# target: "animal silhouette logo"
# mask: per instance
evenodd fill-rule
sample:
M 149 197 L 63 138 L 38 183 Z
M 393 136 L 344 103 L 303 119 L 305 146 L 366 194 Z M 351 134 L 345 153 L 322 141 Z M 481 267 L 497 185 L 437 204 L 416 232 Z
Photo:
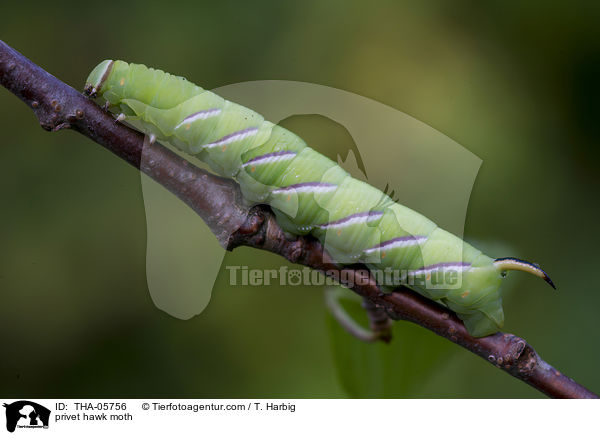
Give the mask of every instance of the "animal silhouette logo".
M 25 400 L 21 400 L 8 404 L 2 404 L 6 409 L 6 427 L 9 432 L 14 432 L 17 427 L 22 428 L 48 428 L 50 415 L 51 411 L 45 407 L 34 402 Z

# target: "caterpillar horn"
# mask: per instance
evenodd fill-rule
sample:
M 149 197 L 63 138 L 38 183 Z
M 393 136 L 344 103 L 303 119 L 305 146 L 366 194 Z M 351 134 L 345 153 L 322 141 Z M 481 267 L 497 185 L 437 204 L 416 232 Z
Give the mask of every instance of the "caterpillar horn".
M 539 267 L 539 265 L 523 260 L 513 257 L 502 257 L 504 258 L 499 258 L 494 261 L 494 264 L 497 269 L 501 271 L 516 270 L 527 272 L 543 279 L 551 286 L 555 289 L 557 288 L 546 272 Z

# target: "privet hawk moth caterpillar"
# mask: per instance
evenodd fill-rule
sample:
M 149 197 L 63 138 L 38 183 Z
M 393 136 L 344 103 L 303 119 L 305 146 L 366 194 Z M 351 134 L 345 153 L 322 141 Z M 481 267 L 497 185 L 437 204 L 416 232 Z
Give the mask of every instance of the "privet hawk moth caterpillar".
M 228 101 L 182 78 L 144 66 L 120 61 L 104 60 L 89 74 L 84 91 L 88 96 L 101 98 L 118 117 L 150 136 L 151 140 L 165 141 L 207 163 L 219 175 L 236 178 L 245 197 L 250 202 L 267 204 L 272 207 L 281 226 L 293 234 L 312 234 L 323 242 L 335 261 L 343 264 L 361 262 L 375 272 L 384 270 L 405 271 L 402 276 L 415 291 L 450 308 L 462 319 L 471 335 L 484 336 L 496 332 L 503 326 L 504 318 L 500 288 L 501 279 L 508 270 L 522 270 L 541 277 L 554 287 L 548 275 L 536 264 L 510 257 L 493 259 L 438 226 L 424 216 L 394 201 L 381 191 L 352 177 L 335 163 L 306 145 L 303 140 L 291 132 L 266 120 L 252 110 Z

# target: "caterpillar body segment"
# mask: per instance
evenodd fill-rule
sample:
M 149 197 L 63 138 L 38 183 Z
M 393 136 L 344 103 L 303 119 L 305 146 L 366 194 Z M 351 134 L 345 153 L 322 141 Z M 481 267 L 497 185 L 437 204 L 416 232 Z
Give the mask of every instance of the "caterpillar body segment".
M 353 178 L 334 162 L 306 145 L 303 140 L 291 132 L 266 120 L 254 111 L 226 100 L 182 78 L 157 70 L 121 61 L 105 60 L 90 73 L 84 91 L 87 95 L 105 100 L 110 110 L 140 131 L 169 143 L 209 164 L 218 175 L 233 177 L 239 182 L 244 196 L 249 202 L 270 204 L 280 225 L 293 234 L 312 234 L 320 240 L 338 264 L 363 262 L 375 273 L 386 271 L 399 272 L 402 282 L 428 298 L 438 301 L 457 313 L 473 336 L 484 336 L 497 332 L 503 325 L 504 319 L 500 289 L 501 280 L 507 270 L 523 270 L 541 277 L 553 285 L 549 278 L 537 265 L 512 258 L 494 260 L 413 210 L 395 202 L 387 195 L 366 183 Z M 383 282 L 382 287 L 395 287 Z

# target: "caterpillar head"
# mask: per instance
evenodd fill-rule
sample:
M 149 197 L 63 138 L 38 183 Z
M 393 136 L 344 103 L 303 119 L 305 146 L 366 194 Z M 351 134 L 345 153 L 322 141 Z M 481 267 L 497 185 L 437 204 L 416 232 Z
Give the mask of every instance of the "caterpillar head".
M 84 94 L 92 98 L 96 98 L 99 92 L 101 93 L 102 86 L 106 81 L 109 76 L 115 62 L 112 60 L 105 60 L 94 68 L 88 77 L 84 89 Z

